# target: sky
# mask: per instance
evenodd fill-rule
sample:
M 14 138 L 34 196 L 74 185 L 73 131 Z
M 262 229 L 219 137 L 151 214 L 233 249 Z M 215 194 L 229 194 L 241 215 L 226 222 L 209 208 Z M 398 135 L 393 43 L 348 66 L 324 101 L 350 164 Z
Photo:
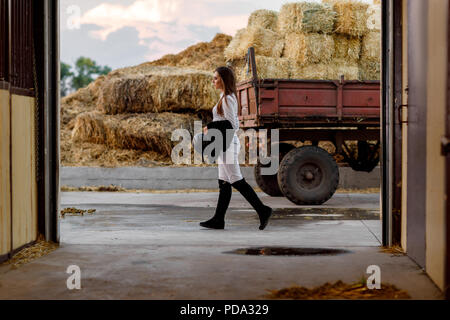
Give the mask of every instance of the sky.
M 106 65 L 114 69 L 130 66 L 157 59 L 168 53 L 175 54 L 196 43 L 206 41 L 211 41 L 218 32 L 234 36 L 237 30 L 246 27 L 249 14 L 258 9 L 266 9 L 278 11 L 284 3 L 293 1 L 283 0 L 60 0 L 61 61 L 73 65 L 78 57 L 83 56 L 93 59 L 100 65 Z M 321 0 L 309 0 L 317 3 Z

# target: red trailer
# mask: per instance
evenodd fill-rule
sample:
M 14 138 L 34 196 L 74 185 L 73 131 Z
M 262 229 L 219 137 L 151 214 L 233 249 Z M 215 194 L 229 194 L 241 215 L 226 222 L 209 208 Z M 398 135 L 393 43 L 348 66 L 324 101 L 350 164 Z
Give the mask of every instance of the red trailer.
M 380 81 L 346 81 L 343 76 L 337 80 L 260 79 L 257 77 L 254 49 L 250 48 L 247 57 L 249 70 L 253 77 L 249 80 L 238 83 L 237 88 L 238 94 L 240 127 L 244 129 L 279 129 L 279 139 L 280 165 L 277 175 L 262 175 L 259 162 L 255 167 L 255 177 L 260 189 L 272 196 L 285 196 L 295 204 L 321 204 L 330 199 L 336 190 L 339 180 L 339 171 L 335 159 L 326 151 L 318 146 L 319 141 L 331 141 L 336 148 L 336 155 L 340 155 L 353 170 L 371 172 L 379 163 L 380 137 Z M 311 141 L 312 145 L 298 148 L 282 141 Z M 356 141 L 349 147 L 349 141 Z

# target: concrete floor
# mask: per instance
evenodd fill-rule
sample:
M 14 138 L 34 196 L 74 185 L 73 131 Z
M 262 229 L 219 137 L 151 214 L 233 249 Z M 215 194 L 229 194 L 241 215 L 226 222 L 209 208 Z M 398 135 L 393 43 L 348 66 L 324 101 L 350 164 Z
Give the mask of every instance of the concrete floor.
M 295 206 L 284 198 L 272 198 L 260 193 L 261 199 L 276 210 L 266 230 L 259 232 L 257 215 L 239 193 L 234 193 L 227 215 L 226 230 L 211 230 L 200 228 L 197 224 L 213 215 L 218 193 L 187 193 L 153 194 L 71 192 L 62 194 L 62 207 L 95 208 L 98 212 L 89 216 L 69 216 L 61 220 L 61 247 L 56 251 L 17 269 L 6 266 L 0 267 L 0 299 L 247 299 L 264 299 L 267 291 L 293 285 L 314 286 L 336 281 L 354 282 L 366 275 L 368 265 L 378 265 L 381 269 L 381 281 L 393 284 L 407 291 L 415 299 L 439 299 L 443 296 L 423 271 L 406 256 L 395 256 L 380 252 L 381 226 L 378 214 L 379 194 L 337 194 L 323 206 L 312 208 Z M 315 248 L 336 248 L 348 250 L 345 254 L 322 256 L 253 256 L 228 253 L 235 249 L 262 246 L 281 246 Z M 68 290 L 66 286 L 67 275 L 66 270 L 69 265 L 78 265 L 81 270 L 81 290 Z

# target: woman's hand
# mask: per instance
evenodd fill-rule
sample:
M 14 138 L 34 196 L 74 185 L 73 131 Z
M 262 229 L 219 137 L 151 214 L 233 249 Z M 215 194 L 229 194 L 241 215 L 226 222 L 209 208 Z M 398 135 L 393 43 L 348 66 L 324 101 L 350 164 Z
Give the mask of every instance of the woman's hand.
M 207 134 L 208 128 L 206 127 L 203 128 L 203 133 L 206 134 Z

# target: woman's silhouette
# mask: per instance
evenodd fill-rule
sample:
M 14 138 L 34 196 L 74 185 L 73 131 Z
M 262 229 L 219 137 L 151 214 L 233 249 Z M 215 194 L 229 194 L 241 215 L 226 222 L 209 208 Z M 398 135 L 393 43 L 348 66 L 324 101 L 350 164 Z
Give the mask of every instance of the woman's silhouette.
M 253 189 L 242 176 L 238 160 L 240 145 L 239 139 L 236 132 L 239 128 L 238 111 L 238 104 L 236 92 L 236 83 L 233 71 L 227 67 L 220 67 L 215 70 L 213 81 L 215 88 L 221 91 L 221 96 L 219 101 L 213 109 L 213 122 L 226 120 L 230 121 L 234 130 L 234 136 L 228 148 L 224 153 L 221 149 L 217 158 L 218 164 L 218 180 L 220 192 L 217 205 L 214 216 L 207 221 L 199 223 L 203 227 L 217 229 L 224 229 L 225 223 L 225 214 L 230 202 L 232 193 L 232 187 L 238 190 L 257 212 L 260 220 L 260 231 L 265 228 L 273 211 L 270 207 L 263 204 Z M 207 127 L 205 127 L 203 132 L 207 133 Z

